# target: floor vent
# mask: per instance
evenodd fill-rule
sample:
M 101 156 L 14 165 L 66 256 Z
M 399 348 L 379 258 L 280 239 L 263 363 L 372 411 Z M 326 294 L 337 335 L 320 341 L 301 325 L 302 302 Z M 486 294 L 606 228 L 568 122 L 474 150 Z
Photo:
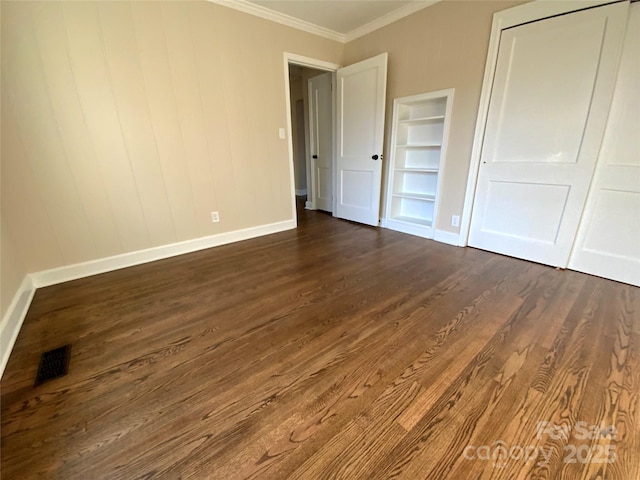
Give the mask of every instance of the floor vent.
M 44 352 L 41 356 L 36 379 L 35 386 L 38 386 L 48 381 L 64 376 L 68 373 L 71 345 L 66 345 L 50 351 Z

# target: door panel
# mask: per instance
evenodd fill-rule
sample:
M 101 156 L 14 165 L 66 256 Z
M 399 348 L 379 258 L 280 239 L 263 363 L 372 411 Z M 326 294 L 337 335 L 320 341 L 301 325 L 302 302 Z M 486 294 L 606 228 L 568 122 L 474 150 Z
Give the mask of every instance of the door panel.
M 374 172 L 368 171 L 342 170 L 340 185 L 341 195 L 340 204 L 351 208 L 366 209 L 370 207 L 372 198 L 371 185 L 374 180 Z
M 572 269 L 613 279 L 640 286 L 640 142 L 637 135 L 640 130 L 640 3 L 630 4 L 630 13 L 617 82 L 596 173 L 580 227 L 569 265 Z
M 379 221 L 380 195 L 381 184 L 386 85 L 387 53 L 372 58 L 338 70 L 337 75 L 338 100 L 337 123 L 337 139 L 338 199 L 336 209 L 336 216 L 366 224 L 377 226 Z
M 583 209 L 603 134 L 616 76 L 628 5 L 621 3 L 590 9 L 509 28 L 502 32 L 483 145 L 469 241 L 472 246 L 556 266 L 566 267 Z
M 309 79 L 308 84 L 310 127 L 311 178 L 312 186 L 310 196 L 313 208 L 331 212 L 332 208 L 333 176 L 333 150 L 332 133 L 333 103 L 331 91 L 332 73 L 325 73 Z
M 378 79 L 377 66 L 348 75 L 342 74 L 340 78 L 342 91 L 342 128 L 343 136 L 341 144 L 341 153 L 345 156 L 357 156 L 363 152 L 376 152 L 376 108 L 378 107 L 377 88 Z
M 495 232 L 518 239 L 526 238 L 533 242 L 552 244 L 556 241 L 559 231 L 564 208 L 555 208 L 559 206 L 564 207 L 570 190 L 570 186 L 527 183 L 505 182 L 491 181 L 489 185 L 487 195 L 486 207 L 489 211 L 500 209 L 502 215 L 484 215 L 483 230 L 489 232 Z M 537 214 L 538 209 L 542 209 L 550 213 L 546 217 L 542 217 Z M 520 207 L 524 204 L 534 204 L 536 208 L 524 209 Z
M 566 19 L 546 20 L 539 25 L 522 27 L 520 31 L 511 30 L 504 33 L 505 53 L 497 81 L 503 84 L 502 94 L 495 99 L 495 112 L 487 126 L 496 130 L 495 137 L 487 139 L 486 148 L 491 162 L 564 163 L 576 163 L 585 130 L 606 27 L 606 17 L 598 17 L 578 22 L 572 21 L 568 28 Z
M 332 168 L 317 167 L 317 190 L 318 194 L 316 200 L 316 208 L 330 212 L 332 211 L 331 203 L 333 187 L 333 183 Z

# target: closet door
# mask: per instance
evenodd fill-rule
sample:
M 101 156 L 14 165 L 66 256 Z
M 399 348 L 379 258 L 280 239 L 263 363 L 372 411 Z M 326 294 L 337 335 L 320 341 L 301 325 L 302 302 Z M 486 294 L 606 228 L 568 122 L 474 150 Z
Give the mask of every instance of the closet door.
M 569 265 L 569 268 L 640 286 L 640 72 L 640 3 L 631 4 L 628 25 L 614 97 L 594 179 Z
M 506 29 L 502 32 L 483 144 L 469 240 L 471 246 L 555 266 L 566 267 L 579 224 L 603 135 L 616 77 L 628 8 L 627 3 L 619 3 L 550 18 Z

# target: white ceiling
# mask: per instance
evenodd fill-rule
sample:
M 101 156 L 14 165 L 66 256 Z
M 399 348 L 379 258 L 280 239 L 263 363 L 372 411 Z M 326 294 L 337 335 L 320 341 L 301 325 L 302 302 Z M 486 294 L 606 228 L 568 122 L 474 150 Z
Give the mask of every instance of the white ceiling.
M 248 13 L 312 33 L 343 42 L 346 42 L 364 35 L 439 1 L 440 0 L 208 0 Z
M 410 1 L 400 0 L 396 1 L 392 0 L 364 1 L 354 0 L 254 0 L 249 0 L 250 2 L 311 23 L 342 34 L 348 33 L 410 3 Z

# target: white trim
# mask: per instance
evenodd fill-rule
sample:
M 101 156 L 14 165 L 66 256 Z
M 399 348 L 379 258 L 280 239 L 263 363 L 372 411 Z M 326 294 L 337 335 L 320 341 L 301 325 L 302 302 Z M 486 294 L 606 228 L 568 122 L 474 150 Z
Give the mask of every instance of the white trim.
M 0 364 L 0 378 L 2 377 L 10 355 L 33 298 L 35 291 L 30 275 L 26 275 L 14 296 L 8 309 L 4 316 L 0 325 L 0 349 L 1 353 Z
M 434 240 L 440 242 L 455 246 L 462 246 L 460 242 L 460 235 L 456 233 L 442 230 L 436 229 L 434 235 Z
M 38 272 L 31 274 L 34 288 L 38 288 L 111 271 L 171 257 L 223 245 L 296 228 L 296 223 L 294 219 L 213 235 L 156 247 L 71 265 Z
M 342 43 L 345 43 L 345 35 L 327 28 L 319 26 L 314 24 L 268 8 L 243 0 L 208 0 L 209 2 L 234 9 L 249 14 L 312 34 Z
M 437 3 L 442 0 L 419 0 L 417 1 L 411 2 L 364 25 L 348 32 L 344 36 L 344 43 L 347 43 L 388 25 L 425 8 Z
M 551 16 L 563 14 L 612 3 L 616 3 L 621 0 L 583 0 L 579 2 L 559 2 L 552 0 L 538 0 L 494 13 L 492 27 L 486 62 L 472 150 L 464 204 L 461 218 L 460 235 L 460 246 L 468 246 L 468 240 L 474 199 L 486 124 L 498 53 L 501 30 L 525 23 L 540 20 Z
M 410 222 L 401 221 L 391 218 L 383 218 L 380 223 L 380 226 L 384 226 L 384 228 L 428 239 L 433 239 L 434 232 L 432 227 Z
M 285 62 L 287 69 L 287 79 L 288 77 L 288 64 L 293 64 L 304 67 L 333 72 L 342 67 L 340 64 L 330 62 L 288 52 L 284 52 L 285 58 Z
M 437 226 L 439 218 L 440 200 L 441 200 L 443 180 L 445 177 L 445 173 L 447 165 L 447 160 L 449 140 L 452 117 L 453 106 L 455 97 L 455 88 L 451 88 L 435 92 L 431 95 L 446 95 L 447 99 L 445 114 L 444 125 L 441 144 L 437 183 L 436 195 L 434 205 L 434 210 L 432 224 L 434 228 Z
M 295 192 L 296 196 L 302 196 L 307 195 L 307 190 L 306 188 L 304 189 L 296 189 Z
M 350 31 L 345 34 L 268 8 L 264 6 L 252 3 L 246 0 L 207 0 L 207 1 L 271 21 L 344 44 L 368 34 L 443 0 L 415 0 L 368 23 Z
M 338 124 L 337 120 L 338 110 L 338 104 L 337 91 L 338 87 L 337 82 L 337 74 L 338 68 L 333 72 L 332 79 L 332 128 L 332 164 L 332 216 L 338 219 L 336 212 L 337 212 L 338 188 L 337 160 L 338 156 L 338 146 L 337 142 L 338 134 Z
M 294 64 L 299 66 L 332 72 L 335 72 L 341 65 L 292 53 L 284 52 L 284 76 L 286 127 L 288 134 L 288 147 L 290 178 L 292 213 L 295 222 L 297 222 L 296 209 L 296 199 L 294 163 L 293 152 L 293 137 L 291 109 L 290 76 L 289 78 L 289 65 Z M 311 210 L 315 210 L 312 200 L 305 202 L 305 208 Z M 306 159 L 307 161 L 307 181 L 309 186 L 309 157 L 307 153 Z

